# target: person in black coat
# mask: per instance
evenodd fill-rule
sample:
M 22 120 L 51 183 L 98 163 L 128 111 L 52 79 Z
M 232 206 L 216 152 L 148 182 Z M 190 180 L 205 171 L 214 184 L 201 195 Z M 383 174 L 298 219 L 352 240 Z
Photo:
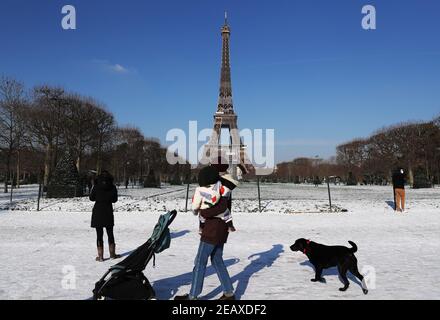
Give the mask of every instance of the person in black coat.
M 392 179 L 394 193 L 395 207 L 395 211 L 403 212 L 405 208 L 405 190 L 406 176 L 405 172 L 403 168 L 398 168 L 393 172 Z
M 117 189 L 113 182 L 113 177 L 107 171 L 103 171 L 97 178 L 95 185 L 93 186 L 89 197 L 91 201 L 96 201 L 92 212 L 91 227 L 96 229 L 97 239 L 97 246 L 98 256 L 96 257 L 96 261 L 104 261 L 103 255 L 104 251 L 103 234 L 103 229 L 105 228 L 107 233 L 109 248 L 110 258 L 114 259 L 120 257 L 115 252 L 115 241 L 113 233 L 114 222 L 113 205 L 118 200 Z

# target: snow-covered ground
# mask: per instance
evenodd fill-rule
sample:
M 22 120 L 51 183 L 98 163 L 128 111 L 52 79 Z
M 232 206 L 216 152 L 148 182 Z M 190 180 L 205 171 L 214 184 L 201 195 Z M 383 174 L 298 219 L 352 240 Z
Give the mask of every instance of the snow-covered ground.
M 225 259 L 238 297 L 242 299 L 439 299 L 440 255 L 440 188 L 420 190 L 407 190 L 407 212 L 398 215 L 391 209 L 392 193 L 391 187 L 363 186 L 331 186 L 334 212 L 328 213 L 327 187 L 284 184 L 263 184 L 261 188 L 263 213 L 258 213 L 257 189 L 255 184 L 244 184 L 234 192 L 233 213 L 237 232 L 231 234 L 225 249 Z M 95 231 L 89 227 L 92 204 L 87 198 L 63 200 L 42 199 L 40 205 L 41 211 L 37 213 L 37 186 L 27 186 L 14 191 L 12 205 L 8 195 L 0 194 L 0 299 L 85 299 L 90 297 L 94 284 L 115 261 L 95 262 Z M 153 284 L 159 299 L 171 299 L 175 294 L 188 293 L 193 263 L 199 239 L 197 219 L 190 213 L 184 213 L 186 188 L 166 186 L 162 189 L 119 189 L 120 201 L 115 204 L 115 234 L 119 253 L 127 254 L 148 239 L 160 214 L 173 209 L 181 211 L 171 227 L 173 238 L 171 247 L 157 256 L 155 269 L 150 262 L 145 273 Z M 325 270 L 326 284 L 309 282 L 314 273 L 304 254 L 291 252 L 288 247 L 300 236 L 326 244 L 348 245 L 347 240 L 355 241 L 360 249 L 356 254 L 361 272 L 367 274 L 371 289 L 369 295 L 364 296 L 358 282 L 350 278 L 351 286 L 345 294 L 337 291 L 341 285 L 335 269 Z M 207 273 L 203 294 L 205 299 L 213 299 L 221 294 L 217 277 L 210 266 Z M 66 287 L 66 279 L 76 279 L 74 284 Z

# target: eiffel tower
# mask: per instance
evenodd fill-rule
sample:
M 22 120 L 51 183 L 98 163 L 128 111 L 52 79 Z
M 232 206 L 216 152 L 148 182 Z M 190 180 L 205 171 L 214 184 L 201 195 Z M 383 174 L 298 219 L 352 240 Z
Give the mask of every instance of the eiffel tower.
M 220 87 L 217 111 L 214 115 L 214 128 L 208 144 L 205 145 L 203 163 L 217 163 L 219 157 L 228 160 L 231 175 L 236 178 L 240 176 L 240 172 L 243 176 L 253 170 L 253 167 L 246 155 L 246 147 L 240 138 L 237 123 L 237 115 L 234 111 L 232 96 L 230 61 L 229 44 L 231 31 L 227 19 L 227 14 L 225 11 L 225 23 L 221 29 L 222 41 L 222 55 L 221 72 Z M 221 145 L 221 132 L 224 128 L 228 129 L 230 138 L 229 145 Z

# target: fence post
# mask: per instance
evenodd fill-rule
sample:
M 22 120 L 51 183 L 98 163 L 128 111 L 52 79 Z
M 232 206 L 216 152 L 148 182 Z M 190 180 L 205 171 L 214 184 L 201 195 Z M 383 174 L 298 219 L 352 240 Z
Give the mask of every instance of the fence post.
M 328 190 L 329 204 L 330 208 L 330 212 L 332 211 L 332 207 L 331 196 L 330 187 L 329 178 L 327 175 L 326 179 Z
M 260 189 L 260 180 L 259 176 L 257 176 L 257 180 L 258 196 L 258 200 L 259 212 L 261 212 L 261 204 Z
M 37 207 L 37 211 L 41 210 L 40 209 L 40 202 L 41 194 L 42 186 L 41 181 L 40 179 L 38 192 Z
M 14 178 L 14 174 L 12 174 L 11 181 L 10 197 L 10 205 L 12 205 L 13 195 L 13 190 Z
M 185 208 L 185 212 L 189 211 L 186 209 L 188 209 L 188 205 L 189 191 L 190 184 L 188 181 L 187 185 L 186 196 Z

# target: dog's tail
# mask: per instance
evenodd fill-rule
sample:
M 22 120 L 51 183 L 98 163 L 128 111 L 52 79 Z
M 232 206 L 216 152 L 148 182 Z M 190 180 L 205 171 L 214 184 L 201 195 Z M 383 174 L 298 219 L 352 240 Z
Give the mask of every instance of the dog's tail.
M 349 244 L 353 247 L 349 250 L 353 253 L 357 252 L 357 248 L 358 249 L 356 244 L 354 242 L 350 241 L 349 242 L 348 240 Z

